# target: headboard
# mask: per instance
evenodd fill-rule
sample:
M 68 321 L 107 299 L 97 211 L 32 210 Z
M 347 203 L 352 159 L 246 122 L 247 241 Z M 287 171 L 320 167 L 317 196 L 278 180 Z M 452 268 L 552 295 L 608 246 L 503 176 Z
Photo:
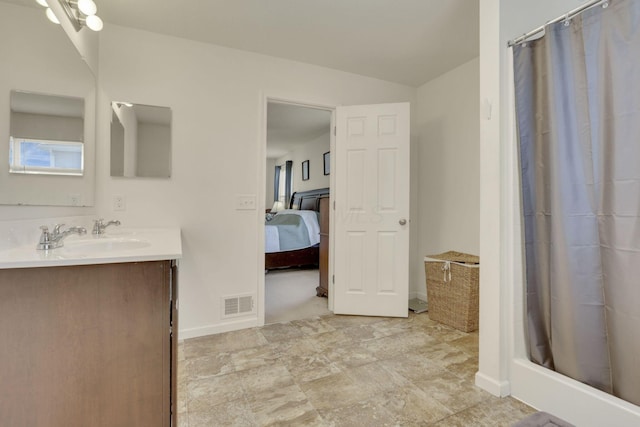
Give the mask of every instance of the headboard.
M 321 188 L 323 189 L 318 189 L 301 192 L 294 192 L 291 198 L 289 209 L 310 210 L 319 211 L 320 204 L 319 199 L 323 197 L 327 197 L 330 193 L 330 188 Z

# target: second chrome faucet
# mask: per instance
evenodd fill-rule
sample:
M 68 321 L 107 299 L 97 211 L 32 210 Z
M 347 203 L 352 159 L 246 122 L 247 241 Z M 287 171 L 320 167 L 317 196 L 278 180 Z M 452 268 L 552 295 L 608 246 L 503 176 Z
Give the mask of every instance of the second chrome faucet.
M 92 234 L 95 235 L 101 235 L 105 233 L 105 230 L 108 226 L 113 225 L 118 226 L 121 224 L 119 220 L 112 220 L 105 223 L 103 218 L 99 218 L 101 219 L 94 220 L 94 226 L 93 224 Z

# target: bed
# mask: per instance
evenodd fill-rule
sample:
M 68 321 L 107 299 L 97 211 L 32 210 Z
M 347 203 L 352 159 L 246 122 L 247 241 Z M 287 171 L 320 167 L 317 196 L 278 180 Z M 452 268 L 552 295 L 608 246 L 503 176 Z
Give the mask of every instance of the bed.
M 319 244 L 314 244 L 305 248 L 293 250 L 284 250 L 272 252 L 273 248 L 267 242 L 266 249 L 270 251 L 265 253 L 265 270 L 291 267 L 317 265 L 319 264 Z M 298 211 L 313 211 L 319 216 L 320 199 L 329 195 L 329 188 L 319 189 L 293 193 L 288 209 Z M 274 219 L 265 222 L 265 241 L 274 236 L 266 236 L 271 232 L 266 228 L 280 215 L 294 212 L 285 211 L 276 215 Z M 309 234 L 318 232 L 312 224 L 307 230 Z M 310 214 L 302 213 L 301 215 L 309 219 Z M 317 217 L 317 222 L 320 223 L 321 219 Z M 310 237 L 309 240 L 313 243 L 314 239 Z

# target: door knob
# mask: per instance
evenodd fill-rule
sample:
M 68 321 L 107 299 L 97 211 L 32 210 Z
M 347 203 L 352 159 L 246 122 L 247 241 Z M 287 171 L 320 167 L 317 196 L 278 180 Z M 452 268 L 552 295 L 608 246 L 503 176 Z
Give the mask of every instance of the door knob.
M 407 220 L 403 218 L 399 220 L 399 224 L 402 226 L 406 225 L 407 221 Z

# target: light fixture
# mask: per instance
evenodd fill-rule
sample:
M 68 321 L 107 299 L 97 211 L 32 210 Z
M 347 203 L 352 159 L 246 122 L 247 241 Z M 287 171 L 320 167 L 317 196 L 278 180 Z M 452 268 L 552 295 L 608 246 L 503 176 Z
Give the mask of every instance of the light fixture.
M 53 12 L 50 8 L 47 8 L 46 11 L 46 15 L 49 20 L 55 24 L 60 24 L 60 22 Z
M 90 29 L 97 32 L 97 31 L 101 31 L 103 28 L 103 21 L 96 15 L 90 15 L 86 17 L 85 21 L 85 25 Z
M 84 15 L 89 16 L 95 15 L 97 12 L 97 7 L 94 1 L 92 0 L 78 0 L 77 3 L 78 10 L 84 14 Z
M 94 31 L 99 31 L 103 29 L 103 20 L 96 15 L 97 7 L 93 0 L 58 0 L 76 30 L 79 31 L 85 26 Z
M 60 22 L 53 12 L 49 7 L 47 0 L 36 0 L 37 3 L 42 6 L 46 8 L 46 12 L 45 12 L 48 19 L 55 24 L 60 24 Z

